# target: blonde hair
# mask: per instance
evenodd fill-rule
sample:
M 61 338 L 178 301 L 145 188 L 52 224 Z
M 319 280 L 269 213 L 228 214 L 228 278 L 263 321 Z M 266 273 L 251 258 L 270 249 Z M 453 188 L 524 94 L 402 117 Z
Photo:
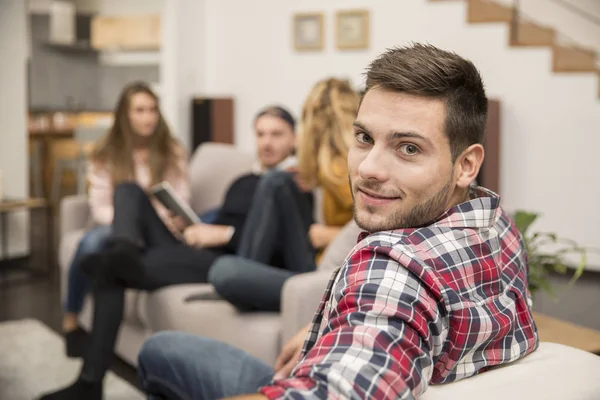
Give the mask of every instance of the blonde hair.
M 135 134 L 129 120 L 129 114 L 131 99 L 135 94 L 144 93 L 153 98 L 156 103 L 158 114 L 158 123 L 154 133 L 148 138 L 149 166 L 151 174 L 151 184 L 158 183 L 164 179 L 166 171 L 175 167 L 178 159 L 184 153 L 183 149 L 173 137 L 167 124 L 158 108 L 158 98 L 148 85 L 142 82 L 134 82 L 123 89 L 116 105 L 114 123 L 107 135 L 97 143 L 90 157 L 92 162 L 104 164 L 109 167 L 113 186 L 134 179 L 133 151 Z
M 347 174 L 342 174 L 334 168 L 334 163 L 342 160 L 345 169 L 348 150 L 354 139 L 353 126 L 358 110 L 360 97 L 347 81 L 332 78 L 316 82 L 306 99 L 303 109 L 301 135 L 298 148 L 298 170 L 300 178 L 307 184 L 314 188 L 320 184 L 320 178 L 336 183 L 341 183 L 348 179 Z

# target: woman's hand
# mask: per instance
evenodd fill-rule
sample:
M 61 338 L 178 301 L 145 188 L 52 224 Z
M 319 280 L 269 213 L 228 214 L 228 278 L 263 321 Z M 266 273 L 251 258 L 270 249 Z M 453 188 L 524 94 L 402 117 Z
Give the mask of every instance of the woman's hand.
M 313 247 L 316 249 L 323 249 L 328 246 L 331 242 L 337 235 L 341 229 L 339 227 L 331 226 L 320 224 L 314 223 L 316 224 L 312 224 L 309 230 L 309 238 Z
M 168 226 L 169 224 L 171 228 L 177 231 L 175 232 L 181 233 L 185 230 L 187 226 L 185 222 L 181 217 L 176 215 L 170 211 L 169 210 L 167 215 L 168 221 Z
M 185 243 L 190 246 L 195 247 L 203 248 L 223 246 L 228 243 L 232 235 L 232 227 L 221 225 L 214 225 L 199 223 L 186 228 L 183 234 Z
M 295 166 L 287 169 L 284 171 L 291 173 L 294 181 L 300 190 L 301 191 L 306 193 L 312 191 L 312 188 L 305 182 L 300 178 L 297 167 Z

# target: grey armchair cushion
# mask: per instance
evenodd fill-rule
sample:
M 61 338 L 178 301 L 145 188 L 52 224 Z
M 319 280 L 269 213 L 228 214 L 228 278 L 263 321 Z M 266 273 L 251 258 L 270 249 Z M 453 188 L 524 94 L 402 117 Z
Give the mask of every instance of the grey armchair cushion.
M 185 301 L 192 296 L 204 293 L 211 293 L 213 289 L 209 284 L 183 284 L 166 287 L 155 291 L 147 298 L 145 316 L 148 325 L 153 331 L 166 330 L 177 330 L 219 340 L 239 348 L 245 351 L 269 364 L 273 364 L 279 352 L 281 344 L 280 339 L 281 325 L 279 313 L 265 312 L 244 313 L 239 311 L 228 302 L 220 300 L 215 301 L 209 300 Z
M 424 400 L 443 400 L 484 399 L 488 400 L 511 399 L 519 400 L 538 399 L 585 399 L 590 400 L 600 398 L 600 380 L 597 373 L 600 368 L 600 357 L 577 349 L 554 343 L 542 342 L 537 350 L 525 357 L 515 362 L 491 369 L 481 374 L 452 383 L 430 386 L 420 398 Z
M 300 329 L 311 321 L 320 302 L 328 282 L 334 270 L 342 265 L 355 246 L 361 230 L 354 221 L 350 221 L 340 232 L 328 247 L 324 253 L 317 271 L 294 276 L 286 281 L 282 291 L 282 311 L 283 325 L 282 338 L 284 343 Z
M 342 265 L 345 260 L 357 243 L 358 237 L 362 231 L 353 220 L 345 225 L 340 232 L 327 248 L 324 253 L 318 268 L 321 271 L 331 271 Z
M 191 207 L 197 212 L 201 213 L 212 209 L 222 204 L 226 191 L 234 180 L 242 175 L 250 172 L 255 159 L 254 155 L 241 152 L 231 145 L 216 143 L 205 143 L 197 149 L 190 161 Z
M 290 338 L 313 319 L 318 306 L 323 297 L 325 289 L 333 271 L 325 270 L 295 275 L 286 281 L 282 290 L 282 301 L 281 305 L 282 323 L 282 343 L 286 343 Z
M 88 227 L 90 222 L 90 211 L 87 196 L 85 195 L 78 195 L 76 196 L 68 196 L 62 199 L 60 206 L 60 232 L 61 238 L 65 235 L 71 232 Z

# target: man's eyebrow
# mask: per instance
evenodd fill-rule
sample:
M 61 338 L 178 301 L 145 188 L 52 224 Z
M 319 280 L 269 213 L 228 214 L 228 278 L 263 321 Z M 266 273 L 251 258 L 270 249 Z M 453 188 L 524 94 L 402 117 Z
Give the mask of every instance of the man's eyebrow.
M 420 134 L 413 132 L 394 132 L 387 135 L 387 140 L 390 141 L 398 139 L 408 138 L 421 140 L 431 145 L 433 145 L 432 144 L 431 140 L 425 137 Z
M 365 131 L 365 132 L 369 132 L 365 125 L 358 121 L 355 121 L 353 124 L 353 126 Z

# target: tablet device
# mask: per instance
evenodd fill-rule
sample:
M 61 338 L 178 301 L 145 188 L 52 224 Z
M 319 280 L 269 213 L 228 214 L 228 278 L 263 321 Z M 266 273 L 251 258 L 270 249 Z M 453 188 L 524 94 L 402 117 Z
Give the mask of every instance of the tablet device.
M 164 206 L 174 214 L 182 218 L 187 226 L 200 223 L 200 219 L 195 212 L 191 209 L 189 205 L 182 201 L 177 195 L 171 184 L 165 181 L 164 181 L 150 188 L 150 191 L 154 197 L 160 201 Z

